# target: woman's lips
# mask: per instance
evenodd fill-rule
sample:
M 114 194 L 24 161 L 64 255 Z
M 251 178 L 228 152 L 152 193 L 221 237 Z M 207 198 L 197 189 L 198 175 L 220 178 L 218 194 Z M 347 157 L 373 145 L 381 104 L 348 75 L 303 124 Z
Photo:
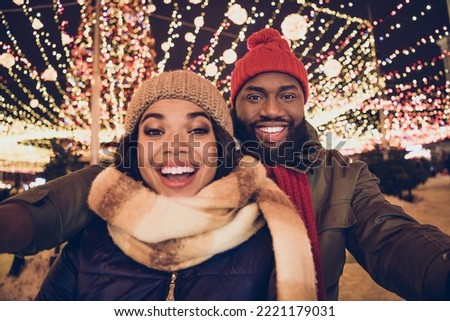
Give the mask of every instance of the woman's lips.
M 192 166 L 186 165 L 184 166 L 165 166 L 161 168 L 158 172 L 160 176 L 162 183 L 166 186 L 170 188 L 174 188 L 176 189 L 185 187 L 192 183 L 195 178 L 196 172 L 197 174 L 197 169 Z

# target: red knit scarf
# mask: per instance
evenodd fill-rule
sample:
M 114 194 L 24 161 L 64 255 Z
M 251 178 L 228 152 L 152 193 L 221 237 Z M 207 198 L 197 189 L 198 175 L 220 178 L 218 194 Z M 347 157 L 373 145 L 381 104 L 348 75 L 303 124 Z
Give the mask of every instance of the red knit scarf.
M 326 300 L 325 291 L 321 260 L 320 255 L 317 229 L 314 216 L 310 189 L 307 174 L 285 168 L 280 166 L 272 167 L 266 167 L 268 175 L 288 196 L 297 209 L 306 227 L 311 242 L 313 257 L 316 269 L 317 285 L 317 296 L 319 300 Z

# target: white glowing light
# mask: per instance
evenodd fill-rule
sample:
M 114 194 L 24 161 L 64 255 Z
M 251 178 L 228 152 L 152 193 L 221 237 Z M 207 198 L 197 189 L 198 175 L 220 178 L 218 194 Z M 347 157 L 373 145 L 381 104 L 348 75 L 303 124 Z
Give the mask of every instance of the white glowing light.
M 43 24 L 42 23 L 38 18 L 34 18 L 32 24 L 33 29 L 36 30 L 41 30 L 39 29 L 43 28 Z
M 30 101 L 30 107 L 35 108 L 39 105 L 39 101 L 37 99 L 33 99 L 31 100 Z
M 241 25 L 245 23 L 248 17 L 248 14 L 245 8 L 243 8 L 238 4 L 233 4 L 229 9 L 227 13 L 227 14 L 231 21 L 237 25 Z
M 294 40 L 298 40 L 302 38 L 306 35 L 308 29 L 308 25 L 305 17 L 298 14 L 291 14 L 286 16 L 281 25 L 281 29 L 283 34 L 287 39 Z
M 323 65 L 323 69 L 325 74 L 328 78 L 332 78 L 338 76 L 340 73 L 342 69 L 342 66 L 340 62 L 335 59 L 331 58 L 332 59 L 328 59 Z
M 414 145 L 410 145 L 405 148 L 405 150 L 409 152 L 414 151 L 418 151 L 422 150 L 423 146 L 420 144 L 416 144 Z
M 170 42 L 164 42 L 163 44 L 162 42 L 161 49 L 165 52 L 169 50 L 171 46 Z
M 61 38 L 63 46 L 64 45 L 70 44 L 73 40 L 73 38 L 67 34 L 66 33 L 62 33 Z
M 417 145 L 412 145 L 408 146 L 404 149 L 409 152 L 403 157 L 406 159 L 415 159 L 424 158 L 430 160 L 431 160 L 431 152 L 429 149 L 425 149 L 419 144 Z
M 13 2 L 17 5 L 22 5 L 24 2 L 24 0 L 13 0 Z
M 4 67 L 9 69 L 12 68 L 15 63 L 15 61 L 14 56 L 9 53 L 2 53 L 4 54 L 0 55 L 0 64 L 4 66 Z
M 195 18 L 194 21 L 194 25 L 199 28 L 204 26 L 204 18 L 203 16 L 199 16 Z
M 50 67 L 45 70 L 41 76 L 43 80 L 48 81 L 56 81 L 57 79 L 57 72 L 54 68 L 50 66 Z
M 205 69 L 205 75 L 208 76 L 215 76 L 217 74 L 218 70 L 218 68 L 215 63 L 211 63 L 207 65 Z
M 235 62 L 237 58 L 237 56 L 236 52 L 232 49 L 228 49 L 224 51 L 223 55 L 223 59 L 226 64 L 231 64 Z
M 89 106 L 89 102 L 88 102 L 84 100 L 81 100 L 77 102 L 77 105 L 79 109 L 82 109 Z
M 37 176 L 33 182 L 30 182 L 29 187 L 31 188 L 42 185 L 46 183 L 46 179 L 44 178 L 38 177 Z
M 196 38 L 194 34 L 191 32 L 187 32 L 184 37 L 184 39 L 188 42 L 194 43 Z

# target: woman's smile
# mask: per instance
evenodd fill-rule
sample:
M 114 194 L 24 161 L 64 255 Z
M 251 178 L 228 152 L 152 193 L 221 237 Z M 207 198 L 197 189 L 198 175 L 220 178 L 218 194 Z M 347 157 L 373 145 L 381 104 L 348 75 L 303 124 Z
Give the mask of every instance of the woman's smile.
M 179 166 L 173 165 L 168 165 L 161 167 L 158 171 L 161 177 L 161 182 L 165 185 L 170 188 L 178 189 L 179 188 L 183 188 L 190 184 L 195 180 L 195 176 L 198 170 L 194 166 L 188 165 Z

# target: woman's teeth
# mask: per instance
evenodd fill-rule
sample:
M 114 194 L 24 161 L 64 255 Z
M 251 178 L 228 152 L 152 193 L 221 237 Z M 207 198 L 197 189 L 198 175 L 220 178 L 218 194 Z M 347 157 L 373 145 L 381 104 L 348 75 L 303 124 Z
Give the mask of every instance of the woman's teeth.
M 162 167 L 161 172 L 162 174 L 167 175 L 171 174 L 172 175 L 180 174 L 191 173 L 195 172 L 195 168 L 191 166 L 164 166 L 166 167 Z

